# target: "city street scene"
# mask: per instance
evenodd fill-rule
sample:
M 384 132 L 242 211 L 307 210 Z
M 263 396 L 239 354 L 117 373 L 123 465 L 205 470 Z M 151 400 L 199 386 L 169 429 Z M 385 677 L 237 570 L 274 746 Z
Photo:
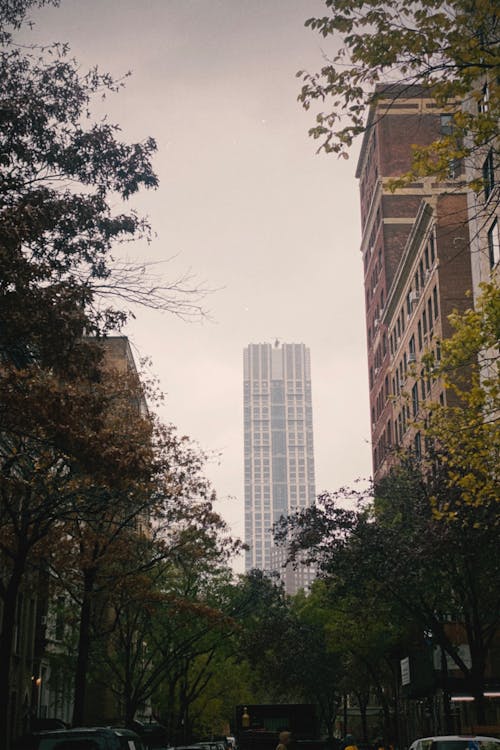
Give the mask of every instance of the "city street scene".
M 500 19 L 496 0 L 0 0 L 0 750 L 500 750 Z

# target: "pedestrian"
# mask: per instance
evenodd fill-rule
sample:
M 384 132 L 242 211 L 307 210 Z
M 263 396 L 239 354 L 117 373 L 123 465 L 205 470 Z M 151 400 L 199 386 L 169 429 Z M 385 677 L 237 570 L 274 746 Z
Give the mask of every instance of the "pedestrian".
M 358 750 L 355 740 L 353 736 L 349 734 L 347 734 L 344 740 L 343 745 L 343 750 Z
M 291 732 L 287 731 L 281 731 L 279 734 L 279 742 L 275 750 L 288 750 L 288 746 L 291 740 Z

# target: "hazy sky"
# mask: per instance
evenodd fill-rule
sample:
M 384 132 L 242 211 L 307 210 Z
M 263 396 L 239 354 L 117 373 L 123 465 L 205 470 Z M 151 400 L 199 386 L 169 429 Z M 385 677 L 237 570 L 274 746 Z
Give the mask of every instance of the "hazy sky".
M 357 148 L 349 161 L 315 154 L 316 144 L 306 135 L 315 115 L 303 112 L 296 100 L 300 87 L 297 69 L 317 70 L 332 45 L 303 26 L 308 16 L 327 13 L 321 0 L 62 0 L 60 9 L 45 9 L 36 14 L 36 35 L 38 39 L 67 41 L 83 69 L 95 64 L 117 76 L 132 70 L 125 89 L 106 103 L 109 119 L 121 124 L 124 139 L 141 139 L 152 134 L 160 147 L 154 163 L 161 182 L 157 192 L 144 193 L 136 203 L 149 216 L 157 236 L 151 245 L 129 248 L 130 256 L 152 260 L 175 259 L 161 268 L 166 277 L 176 277 L 189 269 L 216 291 L 205 301 L 214 321 L 190 325 L 167 315 L 138 309 L 136 319 L 126 330 L 138 356 L 150 355 L 166 397 L 162 415 L 209 450 L 222 453 L 207 469 L 220 498 L 219 508 L 236 535 L 243 536 L 243 448 L 242 349 L 248 344 L 275 340 L 304 343 L 311 349 L 314 428 L 317 490 L 334 489 L 370 474 L 369 417 L 357 181 L 354 177 Z

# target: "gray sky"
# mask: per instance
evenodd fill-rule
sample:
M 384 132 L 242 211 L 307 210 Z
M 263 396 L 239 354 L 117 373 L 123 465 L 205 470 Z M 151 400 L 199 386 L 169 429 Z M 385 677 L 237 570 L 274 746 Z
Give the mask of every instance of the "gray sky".
M 143 194 L 135 204 L 149 216 L 157 236 L 150 246 L 130 248 L 130 256 L 152 260 L 174 259 L 164 267 L 165 277 L 176 277 L 189 269 L 216 291 L 205 301 L 215 322 L 189 325 L 167 315 L 138 309 L 136 319 L 126 330 L 139 356 L 150 355 L 166 397 L 162 415 L 208 450 L 222 453 L 207 469 L 220 498 L 219 508 L 236 535 L 243 536 L 243 454 L 242 349 L 248 344 L 279 340 L 305 343 L 311 350 L 314 428 L 317 490 L 334 489 L 370 475 L 369 416 L 357 182 L 354 178 L 357 147 L 348 161 L 314 153 L 317 145 L 306 135 L 315 115 L 303 112 L 296 100 L 300 87 L 297 69 L 318 70 L 332 45 L 303 26 L 308 16 L 327 13 L 321 0 L 62 0 L 60 9 L 45 9 L 36 14 L 37 39 L 67 41 L 83 69 L 94 64 L 118 76 L 130 70 L 134 73 L 121 93 L 105 102 L 110 120 L 121 124 L 124 139 L 141 139 L 152 134 L 160 147 L 154 163 L 160 178 L 160 190 Z

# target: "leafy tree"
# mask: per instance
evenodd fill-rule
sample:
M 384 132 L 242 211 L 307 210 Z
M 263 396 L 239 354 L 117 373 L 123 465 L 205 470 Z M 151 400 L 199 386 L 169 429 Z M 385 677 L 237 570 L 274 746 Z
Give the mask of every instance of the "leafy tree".
M 317 582 L 313 586 L 311 593 L 307 595 L 300 591 L 291 602 L 292 610 L 298 618 L 297 648 L 292 649 L 292 666 L 291 677 L 300 687 L 302 700 L 315 703 L 318 708 L 319 719 L 328 739 L 333 740 L 336 720 L 341 698 L 341 689 L 344 672 L 339 651 L 329 633 L 330 611 L 325 608 L 319 593 L 321 583 Z
M 396 96 L 403 95 L 408 86 L 417 85 L 448 109 L 455 125 L 448 134 L 426 148 L 416 150 L 413 174 L 432 174 L 447 179 L 450 159 L 464 159 L 478 149 L 491 145 L 497 154 L 497 134 L 500 111 L 500 90 L 496 74 L 499 65 L 498 38 L 498 18 L 492 1 L 449 0 L 443 3 L 438 0 L 392 0 L 388 2 L 376 0 L 325 0 L 327 15 L 306 20 L 306 25 L 332 41 L 335 51 L 318 73 L 299 72 L 303 85 L 299 99 L 306 109 L 317 103 L 332 102 L 331 108 L 317 114 L 315 126 L 310 129 L 311 136 L 320 141 L 320 149 L 346 156 L 354 138 L 363 131 L 368 107 L 378 99 L 373 92 L 379 83 Z
M 473 524 L 469 518 L 476 510 L 462 503 L 456 523 L 446 524 L 436 518 L 432 511 L 431 497 L 447 498 L 451 492 L 446 477 L 439 471 L 432 477 L 422 474 L 418 465 L 406 462 L 396 467 L 375 489 L 375 511 L 370 507 L 354 511 L 337 508 L 336 496 L 324 495 L 318 506 L 288 521 L 295 532 L 295 546 L 307 548 L 317 560 L 327 580 L 341 582 L 346 594 L 373 596 L 406 617 L 407 623 L 433 635 L 434 642 L 442 648 L 461 672 L 474 695 L 478 723 L 484 723 L 484 683 L 487 660 L 500 626 L 499 612 L 500 570 L 495 550 L 497 542 L 496 529 Z M 463 660 L 458 649 L 460 641 L 468 644 L 471 656 L 471 666 Z M 460 633 L 445 625 L 451 619 L 462 626 Z
M 460 316 L 457 312 L 449 318 L 455 333 L 442 343 L 442 357 L 440 362 L 433 362 L 436 372 L 458 399 L 453 406 L 432 405 L 425 432 L 435 443 L 439 459 L 447 468 L 449 488 L 460 487 L 460 494 L 450 492 L 448 498 L 435 499 L 435 511 L 438 516 L 458 520 L 464 517 L 457 506 L 464 504 L 477 509 L 471 520 L 474 524 L 498 524 L 498 467 L 500 460 L 500 432 L 498 423 L 500 412 L 500 360 L 498 352 L 498 343 L 500 339 L 500 289 L 496 283 L 482 284 L 482 293 L 476 302 L 475 309 L 468 309 Z
M 396 737 L 392 719 L 397 698 L 395 687 L 398 677 L 398 665 L 401 654 L 406 655 L 405 649 L 408 639 L 408 625 L 398 606 L 380 598 L 369 581 L 362 587 L 352 587 L 350 580 L 344 578 L 340 569 L 337 575 L 315 582 L 307 604 L 323 622 L 327 647 L 338 660 L 338 677 L 336 682 L 339 693 L 354 695 L 359 705 L 364 742 L 370 740 L 367 718 L 367 710 L 370 693 L 375 693 L 383 713 L 383 725 L 379 732 L 388 742 Z M 346 716 L 342 721 L 346 725 Z
M 158 181 L 151 164 L 157 145 L 151 137 L 132 145 L 119 140 L 119 126 L 92 117 L 92 100 L 118 90 L 121 83 L 95 69 L 83 74 L 77 62 L 68 56 L 67 46 L 55 45 L 43 50 L 15 44 L 11 33 L 3 32 L 0 54 L 0 72 L 2 80 L 0 132 L 2 180 L 0 187 L 2 285 L 0 299 L 3 325 L 1 344 L 9 350 L 24 346 L 36 351 L 38 357 L 66 365 L 68 349 L 83 332 L 101 334 L 122 324 L 128 315 L 122 303 L 138 302 L 185 316 L 200 312 L 198 301 L 201 290 L 189 289 L 187 278 L 170 283 L 152 277 L 145 264 L 128 265 L 113 258 L 110 251 L 120 243 L 150 238 L 150 226 L 132 209 L 118 214 L 114 209 L 142 188 L 156 188 Z M 0 14 L 3 29 L 9 21 L 22 26 L 24 12 L 34 3 L 1 1 Z M 110 297 L 122 302 L 119 308 L 106 301 Z
M 104 556 L 99 562 L 100 577 L 106 596 L 108 630 L 93 634 L 95 661 L 106 667 L 96 671 L 94 678 L 110 688 L 124 707 L 126 721 L 130 722 L 140 706 L 153 697 L 171 738 L 183 740 L 190 734 L 193 721 L 191 708 L 207 690 L 214 673 L 214 665 L 220 663 L 227 651 L 226 642 L 234 628 L 227 593 L 231 578 L 226 562 L 239 545 L 228 536 L 226 525 L 212 507 L 214 498 L 209 485 L 199 472 L 204 462 L 196 463 L 200 456 L 189 444 L 179 447 L 177 459 L 169 462 L 165 475 L 155 491 L 155 504 L 146 536 L 131 545 L 124 534 L 125 563 L 119 562 L 119 576 L 114 578 L 112 587 L 106 582 L 116 563 L 116 544 L 110 559 L 106 544 L 108 534 L 104 533 L 101 545 Z M 95 594 L 102 597 L 97 588 Z
M 146 482 L 151 467 L 150 424 L 129 406 L 132 395 L 137 393 L 137 387 L 131 392 L 125 377 L 118 382 L 103 372 L 101 382 L 94 382 L 91 394 L 87 383 L 80 393 L 75 383 L 70 396 L 67 390 L 67 410 L 59 438 L 49 439 L 49 427 L 41 428 L 28 407 L 24 413 L 14 408 L 6 423 L 15 427 L 4 434 L 0 443 L 0 562 L 2 569 L 0 596 L 3 601 L 3 614 L 0 638 L 0 711 L 7 712 L 8 707 L 11 655 L 15 626 L 16 603 L 20 592 L 30 578 L 36 578 L 40 570 L 59 559 L 67 565 L 68 537 L 66 530 L 75 517 L 86 523 L 92 518 L 101 517 L 111 492 L 128 498 L 133 488 Z M 122 423 L 117 418 L 116 405 L 121 402 L 124 410 Z M 51 414 L 50 422 L 57 422 L 62 415 Z M 7 719 L 0 724 L 7 731 Z M 41 394 L 27 394 L 31 398 Z
M 241 628 L 237 653 L 250 665 L 253 676 L 253 689 L 263 702 L 312 703 L 317 704 L 320 721 L 328 734 L 332 738 L 339 694 L 337 689 L 340 678 L 339 656 L 329 646 L 324 623 L 315 601 L 299 593 L 296 597 L 286 597 L 282 587 L 260 571 L 253 571 L 242 579 L 240 595 L 246 603 L 239 618 Z
M 157 146 L 152 138 L 129 144 L 120 139 L 119 128 L 106 120 L 96 121 L 91 112 L 94 98 L 116 92 L 122 84 L 94 68 L 86 73 L 69 57 L 67 45 L 53 45 L 45 49 L 16 43 L 15 32 L 27 24 L 29 9 L 45 5 L 44 0 L 0 0 L 0 219 L 0 419 L 2 427 L 0 450 L 0 548 L 2 572 L 0 591 L 4 603 L 0 641 L 0 733 L 8 734 L 9 669 L 16 599 L 30 572 L 37 570 L 44 556 L 55 565 L 66 545 L 58 545 L 77 518 L 87 541 L 91 533 L 90 519 L 102 528 L 112 521 L 102 508 L 112 498 L 121 504 L 121 523 L 138 515 L 151 500 L 151 479 L 154 474 L 151 421 L 139 415 L 136 404 L 144 397 L 135 384 L 113 381 L 103 366 L 103 350 L 95 342 L 125 322 L 131 302 L 153 306 L 184 317 L 200 313 L 200 289 L 192 289 L 187 278 L 168 283 L 153 277 L 145 264 L 126 264 L 112 255 L 119 244 L 150 237 L 149 223 L 125 203 L 139 190 L 158 186 L 151 162 Z M 172 480 L 182 471 L 171 452 Z M 155 455 L 166 472 L 165 456 Z M 185 471 L 189 475 L 187 452 Z
M 236 604 L 240 626 L 238 652 L 240 658 L 250 664 L 254 676 L 252 689 L 258 693 L 264 685 L 265 700 L 269 702 L 292 702 L 297 696 L 297 689 L 288 673 L 287 665 L 290 660 L 290 636 L 295 622 L 281 582 L 256 568 L 241 578 Z

